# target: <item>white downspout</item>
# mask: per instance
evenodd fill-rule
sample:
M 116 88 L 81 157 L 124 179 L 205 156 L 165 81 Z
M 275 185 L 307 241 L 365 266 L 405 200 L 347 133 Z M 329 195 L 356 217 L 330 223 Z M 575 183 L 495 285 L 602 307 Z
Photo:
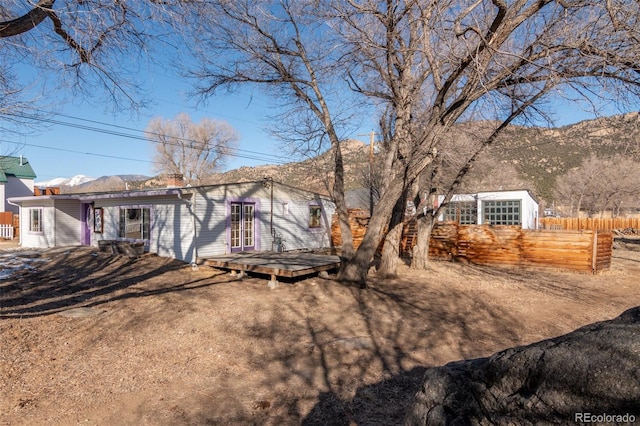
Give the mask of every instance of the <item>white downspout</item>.
M 22 218 L 22 208 L 21 204 L 17 204 L 13 202 L 9 199 L 6 199 L 7 203 L 11 205 L 19 208 L 19 217 Z M 19 245 L 22 246 L 22 238 L 23 232 L 22 234 L 22 229 L 19 229 Z M 19 227 L 22 228 L 22 220 L 20 220 L 19 223 Z
M 194 254 L 194 258 L 191 263 L 192 269 L 197 271 L 198 267 L 197 261 L 198 259 L 197 236 L 197 224 L 195 211 L 196 195 L 194 192 L 189 192 L 192 196 L 192 201 L 187 201 L 182 198 L 182 193 L 180 190 L 176 193 L 179 200 L 185 201 L 191 214 L 192 219 L 193 237 Z
M 194 260 L 192 263 L 192 268 L 197 268 L 198 255 L 197 238 L 197 230 L 196 209 L 196 205 L 197 197 L 196 193 L 192 192 L 192 200 L 190 204 L 190 208 L 192 216 L 193 231 L 194 247 Z

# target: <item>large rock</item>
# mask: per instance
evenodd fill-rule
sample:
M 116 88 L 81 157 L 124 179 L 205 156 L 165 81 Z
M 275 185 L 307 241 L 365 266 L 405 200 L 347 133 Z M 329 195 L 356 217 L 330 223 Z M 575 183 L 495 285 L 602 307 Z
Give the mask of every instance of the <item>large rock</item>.
M 405 425 L 512 425 L 569 424 L 598 421 L 619 424 L 635 420 L 640 422 L 640 306 L 625 312 L 615 319 L 589 325 L 562 336 L 521 347 L 512 348 L 495 354 L 488 358 L 460 361 L 427 370 L 419 392 L 415 396 L 405 419 Z

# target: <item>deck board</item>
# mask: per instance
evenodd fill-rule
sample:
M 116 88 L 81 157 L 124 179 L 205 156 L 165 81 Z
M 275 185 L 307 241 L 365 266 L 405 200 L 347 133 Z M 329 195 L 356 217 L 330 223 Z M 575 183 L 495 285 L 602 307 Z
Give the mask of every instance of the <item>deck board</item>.
M 340 266 L 340 257 L 331 255 L 324 255 L 302 252 L 242 252 L 209 257 L 204 260 L 204 264 L 210 266 L 218 268 L 259 273 L 292 278 L 337 268 Z

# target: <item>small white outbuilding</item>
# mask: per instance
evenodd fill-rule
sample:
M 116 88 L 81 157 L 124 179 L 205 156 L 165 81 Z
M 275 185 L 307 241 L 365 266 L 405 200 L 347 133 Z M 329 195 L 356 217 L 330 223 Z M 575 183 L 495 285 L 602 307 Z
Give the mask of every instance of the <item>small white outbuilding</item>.
M 538 225 L 539 213 L 539 203 L 529 190 L 507 190 L 505 191 L 489 191 L 472 194 L 456 194 L 444 208 L 443 212 L 439 217 L 439 221 L 453 221 L 463 224 L 512 225 L 518 225 L 525 229 L 536 229 Z M 444 200 L 444 196 L 438 196 L 438 207 Z

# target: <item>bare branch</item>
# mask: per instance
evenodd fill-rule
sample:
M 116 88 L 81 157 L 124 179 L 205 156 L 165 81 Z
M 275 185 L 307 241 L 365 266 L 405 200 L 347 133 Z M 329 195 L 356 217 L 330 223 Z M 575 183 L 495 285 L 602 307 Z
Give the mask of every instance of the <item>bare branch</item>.
M 32 30 L 46 19 L 52 11 L 55 0 L 39 0 L 30 11 L 16 19 L 0 22 L 0 38 L 14 37 Z

